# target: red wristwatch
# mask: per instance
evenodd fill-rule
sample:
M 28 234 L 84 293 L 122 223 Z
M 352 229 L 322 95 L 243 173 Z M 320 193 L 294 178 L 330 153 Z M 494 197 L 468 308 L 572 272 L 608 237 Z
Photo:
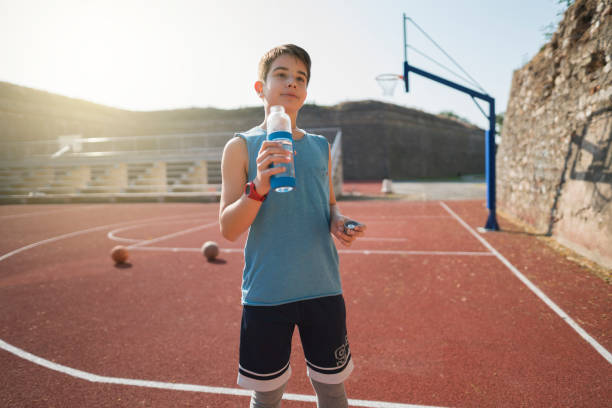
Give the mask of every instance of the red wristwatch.
M 252 180 L 251 182 L 246 183 L 244 192 L 248 197 L 254 200 L 262 202 L 267 198 L 267 194 L 262 196 L 256 191 L 255 183 Z

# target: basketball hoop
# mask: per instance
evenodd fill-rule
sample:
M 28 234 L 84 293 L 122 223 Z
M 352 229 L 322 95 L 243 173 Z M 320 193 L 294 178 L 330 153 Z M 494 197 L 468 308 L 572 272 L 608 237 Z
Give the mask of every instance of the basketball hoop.
M 393 96 L 395 87 L 399 81 L 403 80 L 403 76 L 395 74 L 381 74 L 376 77 L 376 80 L 380 86 L 383 92 L 383 96 Z

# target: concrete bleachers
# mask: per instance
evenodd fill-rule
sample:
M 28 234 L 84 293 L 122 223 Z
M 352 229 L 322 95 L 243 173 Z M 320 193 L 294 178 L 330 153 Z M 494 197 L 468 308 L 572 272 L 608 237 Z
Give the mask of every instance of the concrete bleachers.
M 131 185 L 143 175 L 146 174 L 147 170 L 152 166 L 152 163 L 128 163 L 128 185 Z
M 39 192 L 46 194 L 65 194 L 76 193 L 79 189 L 84 187 L 90 178 L 91 171 L 89 166 L 63 166 L 54 169 L 54 175 L 53 180 L 38 189 Z
M 0 198 L 64 197 L 97 198 L 123 196 L 143 197 L 162 194 L 193 197 L 199 194 L 217 196 L 220 192 L 220 161 L 212 165 L 207 160 L 181 161 L 163 161 L 128 163 L 116 163 L 47 167 L 0 167 Z M 213 170 L 213 180 L 209 176 L 209 170 L 212 166 Z
M 56 169 L 49 167 L 32 168 L 22 167 L 5 167 L 0 172 L 0 195 L 30 194 L 44 193 L 44 189 L 55 183 L 56 177 Z
M 207 168 L 208 182 L 211 184 L 221 184 L 221 162 L 219 161 L 208 161 L 207 164 Z
M 146 163 L 128 164 L 128 186 L 122 191 L 126 193 L 143 193 L 166 192 L 167 190 L 166 162 L 160 161 L 153 163 Z
M 184 175 L 189 173 L 192 169 L 194 165 L 194 161 L 179 161 L 167 163 L 167 182 L 168 186 L 171 186 L 183 184 L 182 182 Z
M 17 202 L 46 202 L 57 202 L 143 199 L 152 200 L 202 200 L 219 199 L 221 188 L 221 158 L 224 144 L 234 136 L 228 132 L 116 137 L 79 138 L 77 143 L 65 144 L 61 139 L 45 141 L 14 143 L 8 146 L 14 154 L 3 156 L 0 160 L 0 203 Z M 340 133 L 334 127 L 333 132 Z
M 194 161 L 192 162 L 185 162 L 169 163 L 168 191 L 175 192 L 196 192 L 211 191 L 211 187 L 209 181 L 207 161 Z
M 126 186 L 127 188 L 128 180 L 127 165 L 124 163 L 116 163 L 118 164 L 104 165 L 97 165 L 91 166 L 91 177 L 84 187 L 79 189 L 78 192 L 82 194 L 99 193 L 121 193 Z
M 28 193 L 30 189 L 22 187 L 22 178 L 28 176 L 29 169 L 22 167 L 2 167 L 0 170 L 0 194 L 6 195 L 9 194 L 19 194 Z

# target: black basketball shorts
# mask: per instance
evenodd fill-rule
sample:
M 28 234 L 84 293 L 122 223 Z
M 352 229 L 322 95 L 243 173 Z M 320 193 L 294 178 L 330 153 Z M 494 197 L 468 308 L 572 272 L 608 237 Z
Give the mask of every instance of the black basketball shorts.
M 346 313 L 343 295 L 338 295 L 301 301 L 275 306 L 243 306 L 241 329 L 238 384 L 245 388 L 263 392 L 277 389 L 289 380 L 291 373 L 290 361 L 291 342 L 295 326 L 298 327 L 307 365 L 308 376 L 318 382 L 332 384 L 342 383 L 350 374 L 353 368 L 346 329 Z

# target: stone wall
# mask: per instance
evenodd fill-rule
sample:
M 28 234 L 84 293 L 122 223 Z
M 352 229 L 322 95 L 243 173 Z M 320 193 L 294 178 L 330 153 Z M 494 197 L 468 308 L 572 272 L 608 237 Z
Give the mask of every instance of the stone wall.
M 607 267 L 612 268 L 612 21 L 612 3 L 608 0 L 577 0 L 566 12 L 564 18 L 552 38 L 529 63 L 514 73 L 511 91 L 502 132 L 502 142 L 497 151 L 497 175 L 498 209 L 527 223 L 540 233 L 552 235 L 561 243 Z
M 344 177 L 348 180 L 380 180 L 384 178 L 402 179 L 452 177 L 459 175 L 484 173 L 484 130 L 454 120 L 386 103 L 371 101 L 345 103 L 329 107 L 305 104 L 300 113 L 297 125 L 306 128 L 341 127 L 343 132 L 342 144 Z M 263 121 L 263 107 L 258 107 L 230 110 L 199 108 L 151 112 L 135 112 L 112 108 L 14 85 L 0 82 L 0 141 L 55 140 L 60 135 L 79 134 L 85 137 L 110 137 L 201 132 L 232 132 L 251 128 Z M 220 136 L 217 140 L 209 139 L 222 147 L 228 137 Z

